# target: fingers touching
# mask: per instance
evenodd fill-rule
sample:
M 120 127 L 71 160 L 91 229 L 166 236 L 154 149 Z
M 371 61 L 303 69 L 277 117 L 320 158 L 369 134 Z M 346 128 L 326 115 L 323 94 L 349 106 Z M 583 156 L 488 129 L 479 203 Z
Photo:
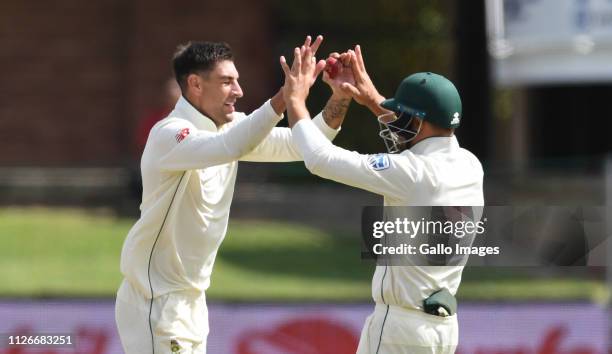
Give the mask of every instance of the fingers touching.
M 326 64 L 326 60 L 321 60 L 317 61 L 315 55 L 323 40 L 323 36 L 318 35 L 314 40 L 309 36 L 306 37 L 303 44 L 299 47 L 294 48 L 293 61 L 290 65 L 284 57 L 280 57 L 280 63 L 286 78 L 285 84 L 291 86 L 285 91 L 292 92 L 303 91 L 301 95 L 308 94 L 308 88 L 313 85 L 319 75 L 324 71 Z M 332 88 L 336 92 L 342 92 L 347 95 L 351 96 L 359 101 L 364 101 L 365 97 L 370 96 L 370 91 L 374 90 L 373 86 L 365 68 L 361 47 L 357 44 L 354 49 L 350 49 L 344 53 L 332 52 L 329 56 L 339 61 L 342 65 L 339 76 L 337 73 L 334 79 L 330 78 L 329 74 L 323 74 L 323 78 Z

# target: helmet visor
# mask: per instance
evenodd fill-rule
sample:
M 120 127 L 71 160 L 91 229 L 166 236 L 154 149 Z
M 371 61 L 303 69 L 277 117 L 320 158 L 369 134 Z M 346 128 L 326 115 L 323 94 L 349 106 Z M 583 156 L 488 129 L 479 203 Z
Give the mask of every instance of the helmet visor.
M 422 120 L 415 117 L 417 116 L 406 112 L 402 112 L 398 114 L 394 112 L 390 112 L 377 117 L 380 129 L 379 135 L 384 141 L 389 153 L 396 153 L 400 152 L 406 148 L 408 143 L 417 136 L 421 128 Z M 411 128 L 413 119 L 417 119 L 419 123 L 416 130 Z

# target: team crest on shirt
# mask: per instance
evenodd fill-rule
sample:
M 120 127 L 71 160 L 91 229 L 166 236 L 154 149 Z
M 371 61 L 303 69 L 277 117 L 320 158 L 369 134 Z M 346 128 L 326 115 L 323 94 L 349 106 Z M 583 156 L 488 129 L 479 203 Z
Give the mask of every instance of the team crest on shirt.
M 177 143 L 179 143 L 185 139 L 189 134 L 190 133 L 189 128 L 184 128 L 180 130 L 179 130 L 177 134 L 175 136 Z
M 388 168 L 389 168 L 390 164 L 388 155 L 386 154 L 376 154 L 378 155 L 373 155 L 368 158 L 368 163 L 371 168 L 376 171 L 384 170 Z

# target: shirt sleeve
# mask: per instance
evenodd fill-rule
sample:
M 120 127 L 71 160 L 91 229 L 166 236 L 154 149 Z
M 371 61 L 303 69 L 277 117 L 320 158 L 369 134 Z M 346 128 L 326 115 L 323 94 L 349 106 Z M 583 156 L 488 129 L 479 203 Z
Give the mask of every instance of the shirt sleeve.
M 368 155 L 350 151 L 335 146 L 322 135 L 309 119 L 299 121 L 293 128 L 293 138 L 298 151 L 303 155 L 305 164 L 309 171 L 315 175 L 391 198 L 406 195 L 416 184 L 433 177 L 421 160 L 412 153 L 399 155 L 385 154 Z
M 266 162 L 281 162 L 302 161 L 302 154 L 297 150 L 292 138 L 291 128 L 274 128 L 268 136 L 253 150 L 240 158 L 241 161 Z M 323 135 L 326 140 L 331 141 L 335 138 L 340 130 L 329 127 L 323 118 L 322 113 L 320 113 L 312 120 L 314 125 Z
M 153 138 L 156 152 L 159 157 L 159 167 L 163 170 L 173 171 L 199 169 L 235 161 L 256 147 L 270 132 L 282 117 L 276 114 L 268 101 L 261 107 L 245 118 L 228 128 L 220 132 L 213 132 L 197 129 L 193 124 L 186 120 L 178 118 L 170 118 L 155 129 Z

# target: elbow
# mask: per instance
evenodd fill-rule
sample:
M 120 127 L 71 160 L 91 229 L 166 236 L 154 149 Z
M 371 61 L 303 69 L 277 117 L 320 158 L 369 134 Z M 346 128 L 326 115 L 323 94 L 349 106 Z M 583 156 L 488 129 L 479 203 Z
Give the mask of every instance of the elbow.
M 316 164 L 313 158 L 304 158 L 304 162 L 306 169 L 310 172 L 314 174 L 315 173 L 314 171 L 316 168 Z
M 249 152 L 242 149 L 228 149 L 227 152 L 229 161 L 234 161 L 238 160 L 243 156 L 247 154 Z
M 306 154 L 303 159 L 304 161 L 305 166 L 311 174 L 319 175 L 321 163 L 320 164 L 321 159 L 322 158 L 315 153 L 309 153 L 311 154 Z

